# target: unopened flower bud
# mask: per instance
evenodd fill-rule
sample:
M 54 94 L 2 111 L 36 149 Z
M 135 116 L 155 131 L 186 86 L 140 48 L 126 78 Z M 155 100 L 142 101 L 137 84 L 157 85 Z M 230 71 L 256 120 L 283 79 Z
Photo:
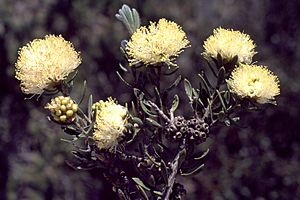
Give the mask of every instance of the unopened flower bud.
M 67 110 L 66 106 L 64 104 L 60 106 L 60 110 L 64 112 L 68 111 Z
M 49 110 L 50 110 L 51 114 L 52 115 L 54 120 L 63 123 L 70 123 L 74 121 L 75 119 L 76 113 L 78 110 L 78 105 L 69 97 L 60 96 L 53 98 L 50 103 L 49 103 L 44 107 Z
M 72 107 L 73 112 L 77 112 L 78 108 L 78 105 L 77 104 L 73 104 Z
M 67 116 L 65 115 L 63 115 L 59 117 L 59 120 L 62 122 L 66 122 L 67 118 Z
M 67 116 L 70 117 L 74 115 L 74 112 L 72 110 L 68 110 L 66 113 Z

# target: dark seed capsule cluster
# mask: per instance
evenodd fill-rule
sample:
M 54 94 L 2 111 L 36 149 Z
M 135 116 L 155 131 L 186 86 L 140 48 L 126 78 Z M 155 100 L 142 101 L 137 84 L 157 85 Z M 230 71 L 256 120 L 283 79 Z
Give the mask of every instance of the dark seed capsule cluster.
M 199 144 L 205 141 L 208 136 L 209 131 L 209 127 L 207 123 L 206 123 L 201 119 L 197 118 L 193 118 L 188 120 L 184 119 L 185 118 L 181 116 L 177 116 L 176 118 L 175 116 L 173 123 L 170 123 L 166 124 L 165 128 L 168 139 L 169 138 L 174 141 L 178 142 L 182 140 L 184 137 L 187 141 L 191 143 Z

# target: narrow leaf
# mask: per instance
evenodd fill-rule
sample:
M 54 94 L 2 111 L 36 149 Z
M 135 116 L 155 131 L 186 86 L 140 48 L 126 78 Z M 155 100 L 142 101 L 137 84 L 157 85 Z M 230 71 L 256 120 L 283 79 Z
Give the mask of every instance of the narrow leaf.
M 205 79 L 201 74 L 198 74 L 198 76 L 199 76 L 201 80 L 204 85 L 204 87 L 207 93 L 210 94 L 210 90 L 208 84 Z
M 137 99 L 140 101 L 144 100 L 144 96 L 145 96 L 143 92 L 137 88 L 134 88 L 134 93 Z
M 208 60 L 207 63 L 214 76 L 217 77 L 217 75 L 214 69 L 213 68 L 213 67 Z
M 89 97 L 88 104 L 88 117 L 91 121 L 92 119 L 92 112 L 93 100 L 92 93 Z
M 133 122 L 139 124 L 137 125 L 142 126 L 143 124 L 143 123 L 141 119 L 137 117 L 133 117 L 132 120 Z
M 139 14 L 136 10 L 136 9 L 133 8 L 132 10 L 133 18 L 134 18 L 135 30 L 133 31 L 136 31 L 140 26 L 140 18 Z
M 209 152 L 209 149 L 206 150 L 206 151 L 199 156 L 195 156 L 194 159 L 196 160 L 200 160 L 204 158 Z
M 174 96 L 174 98 L 172 104 L 172 106 L 170 110 L 171 112 L 175 112 L 178 107 L 179 103 L 179 98 L 177 94 Z
M 146 121 L 152 125 L 156 127 L 159 127 L 160 129 L 161 125 L 159 123 L 154 120 L 150 118 L 146 118 Z
M 149 191 L 151 190 L 144 184 L 142 180 L 137 177 L 132 177 L 132 179 L 136 184 Z
M 222 58 L 220 54 L 218 52 L 217 57 L 217 64 L 218 66 L 216 67 L 221 67 L 223 64 Z
M 121 75 L 117 70 L 116 72 L 117 76 L 121 79 L 119 80 L 123 80 L 121 81 L 124 82 L 127 86 L 132 87 Z
M 143 111 L 150 116 L 155 117 L 157 117 L 157 115 L 147 108 L 145 104 L 147 103 L 144 101 L 140 101 L 140 104 Z
M 86 82 L 87 84 L 86 80 L 84 80 L 83 85 L 83 87 L 80 100 L 79 100 L 78 104 L 79 106 L 82 102 L 85 96 L 86 90 Z
M 225 68 L 223 67 L 221 67 L 218 72 L 217 89 L 218 87 L 219 89 L 219 86 L 223 84 L 225 77 Z
M 127 68 L 125 67 L 120 63 L 119 62 L 119 66 L 124 72 L 128 72 Z
M 201 170 L 204 166 L 204 164 L 201 164 L 201 165 L 194 169 L 194 170 L 187 172 L 182 172 L 181 175 L 183 176 L 187 176 L 195 174 L 200 172 Z
M 137 115 L 137 113 L 135 105 L 133 101 L 131 103 L 132 114 L 135 116 Z
M 139 190 L 141 191 L 143 196 L 144 196 L 145 200 L 149 200 L 148 196 L 146 192 L 143 187 L 142 188 L 139 184 L 138 186 Z
M 153 88 L 155 89 L 155 93 L 157 98 L 159 102 L 159 107 L 162 107 L 162 102 L 163 104 L 160 93 L 157 87 Z
M 167 91 L 169 91 L 178 86 L 178 85 L 181 81 L 182 80 L 182 76 L 180 74 L 176 79 L 166 90 Z
M 216 90 L 217 93 L 221 103 L 224 110 L 225 112 L 227 110 L 226 106 L 224 102 L 223 98 L 220 93 L 219 90 Z
M 192 87 L 190 82 L 186 79 L 184 79 L 184 85 L 185 91 L 189 99 L 192 100 Z

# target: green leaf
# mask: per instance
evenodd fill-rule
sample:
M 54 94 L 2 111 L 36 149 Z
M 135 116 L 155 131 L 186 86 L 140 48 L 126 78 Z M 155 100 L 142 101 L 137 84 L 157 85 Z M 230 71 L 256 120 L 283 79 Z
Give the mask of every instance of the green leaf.
M 225 68 L 223 67 L 221 67 L 218 72 L 218 74 L 217 87 L 218 89 L 220 85 L 222 85 L 225 79 Z
M 192 100 L 192 89 L 193 89 L 190 82 L 186 79 L 184 79 L 184 85 L 185 91 L 189 99 Z
M 204 87 L 208 95 L 209 94 L 210 96 L 210 91 L 209 86 L 204 77 L 200 74 L 197 75 L 200 77 L 201 81 L 204 85 Z
M 140 101 L 144 100 L 144 96 L 145 96 L 143 92 L 137 88 L 132 89 L 134 90 L 134 94 L 139 101 Z
M 163 195 L 163 193 L 159 191 L 153 191 L 154 194 L 161 196 Z
M 117 76 L 121 79 L 119 80 L 123 80 L 121 81 L 124 82 L 127 86 L 132 87 L 131 84 L 128 83 L 121 75 L 117 70 L 116 72 Z
M 61 81 L 61 83 L 60 87 L 61 91 L 65 96 L 69 96 L 72 89 L 73 83 L 73 81 L 71 81 L 68 83 L 65 81 Z
M 195 174 L 200 172 L 204 166 L 204 164 L 202 164 L 198 166 L 197 167 L 190 171 L 184 172 L 181 173 L 182 176 L 187 176 Z
M 150 188 L 149 188 L 144 184 L 142 180 L 137 177 L 132 177 L 132 179 L 136 184 L 149 191 L 150 191 Z
M 134 18 L 135 30 L 139 28 L 140 26 L 140 18 L 139 14 L 136 9 L 133 8 L 132 10 L 133 18 Z
M 149 200 L 148 196 L 145 190 L 143 190 L 145 189 L 140 186 L 138 186 L 139 190 L 141 191 L 143 196 L 144 196 L 145 200 Z
M 132 114 L 135 116 L 137 115 L 137 113 L 135 105 L 133 101 L 131 103 Z
M 125 143 L 129 144 L 135 141 L 135 137 L 136 138 L 138 133 L 139 133 L 141 129 L 139 128 L 134 128 L 133 135 L 132 133 L 132 138 Z
M 221 56 L 218 52 L 217 57 L 217 66 L 220 67 L 223 65 L 223 61 Z
M 219 90 L 216 90 L 216 91 L 221 103 L 224 110 L 225 112 L 227 110 L 226 106 L 224 102 L 223 98 L 220 93 Z
M 148 115 L 153 117 L 157 117 L 157 114 L 153 113 L 152 111 L 148 109 L 146 105 L 147 105 L 147 102 L 145 101 L 140 101 L 140 104 L 143 111 Z
M 172 106 L 170 110 L 171 112 L 175 112 L 178 107 L 179 103 L 179 98 L 177 94 L 174 96 L 174 98 L 172 104 Z
M 133 128 L 133 124 L 131 123 L 126 123 L 125 127 L 127 127 L 125 128 L 129 130 Z
M 182 76 L 180 74 L 176 79 L 166 90 L 167 91 L 169 91 L 178 86 L 178 85 L 181 81 L 182 80 Z
M 128 199 L 124 193 L 121 189 L 118 189 L 117 192 L 118 196 L 120 199 L 121 200 L 127 200 Z
M 210 69 L 215 77 L 217 77 L 217 75 L 213 67 L 210 63 L 209 61 L 206 61 Z
M 85 79 L 83 83 L 83 88 L 81 93 L 81 97 L 79 101 L 78 100 L 78 104 L 79 106 L 82 102 L 85 96 L 86 92 L 86 83 L 87 83 Z
M 226 64 L 226 67 L 230 68 L 230 69 L 234 67 L 236 66 L 234 65 L 236 65 L 238 60 L 238 56 L 237 55 L 233 57 L 229 62 L 229 63 Z
M 146 118 L 146 121 L 155 127 L 156 127 L 160 128 L 161 126 L 159 123 L 154 120 L 150 118 Z
M 125 67 L 120 63 L 119 64 L 120 70 L 121 68 L 124 72 L 128 72 L 127 68 Z
M 93 98 L 92 93 L 89 97 L 88 104 L 88 117 L 91 121 L 92 119 L 92 110 L 93 102 Z
M 142 127 L 143 123 L 141 119 L 137 117 L 133 117 L 132 119 L 133 123 L 137 123 L 140 127 L 141 125 Z
M 140 18 L 138 13 L 135 9 L 131 9 L 130 7 L 125 4 L 124 4 L 121 9 L 119 9 L 118 13 L 115 15 L 117 19 L 121 21 L 125 26 L 131 35 L 132 34 L 140 27 Z
M 77 135 L 81 134 L 81 131 L 69 126 L 67 126 L 63 128 L 63 130 L 66 134 L 73 135 Z
M 154 187 L 155 187 L 155 179 L 153 175 L 151 173 L 149 176 L 145 177 L 144 176 L 145 180 L 149 186 Z
M 230 93 L 229 91 L 225 91 L 224 98 L 227 105 L 230 103 L 230 96 L 231 98 Z
M 202 159 L 209 153 L 209 149 L 208 148 L 205 152 L 201 153 L 201 155 L 200 156 L 196 155 L 195 156 L 193 159 L 197 160 L 201 160 Z
M 160 93 L 157 87 L 153 88 L 155 89 L 155 93 L 158 101 L 159 101 L 159 107 L 162 107 L 162 102 L 163 104 Z
M 198 104 L 200 104 L 201 108 L 204 108 L 205 107 L 204 104 L 200 98 L 197 99 Z

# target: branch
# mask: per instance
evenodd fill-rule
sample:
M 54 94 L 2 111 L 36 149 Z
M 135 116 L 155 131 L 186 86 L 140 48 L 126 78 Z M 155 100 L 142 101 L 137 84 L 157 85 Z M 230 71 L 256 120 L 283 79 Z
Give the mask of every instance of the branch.
M 163 200 L 169 200 L 176 178 L 176 176 L 178 172 L 180 166 L 179 165 L 179 161 L 185 150 L 185 140 L 183 140 L 183 144 L 179 147 L 180 150 L 178 152 L 171 165 L 171 168 L 172 172 L 169 177 L 168 180 L 167 186 L 165 191 L 164 192 L 163 196 Z
M 154 103 L 150 101 L 147 102 L 150 104 L 153 108 L 154 106 L 155 111 L 165 120 L 168 122 L 170 122 L 170 120 L 158 106 Z

